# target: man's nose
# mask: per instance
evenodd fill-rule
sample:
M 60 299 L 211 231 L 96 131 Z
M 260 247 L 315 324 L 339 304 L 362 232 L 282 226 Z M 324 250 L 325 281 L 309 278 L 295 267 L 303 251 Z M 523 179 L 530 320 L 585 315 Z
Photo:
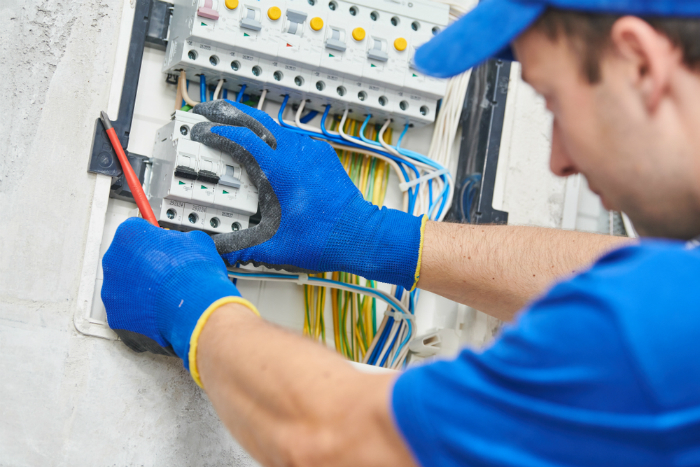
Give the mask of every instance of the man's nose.
M 552 143 L 550 159 L 550 168 L 553 173 L 558 176 L 565 177 L 578 173 L 578 171 L 570 159 L 562 142 L 559 126 L 554 119 L 552 131 Z

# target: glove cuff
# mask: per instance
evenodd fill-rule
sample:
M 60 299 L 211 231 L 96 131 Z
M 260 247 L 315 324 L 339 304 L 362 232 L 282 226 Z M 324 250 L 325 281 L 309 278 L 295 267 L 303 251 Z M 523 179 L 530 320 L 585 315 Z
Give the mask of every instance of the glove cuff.
M 189 351 L 187 359 L 189 366 L 190 373 L 193 379 L 200 388 L 204 388 L 202 383 L 197 364 L 198 346 L 198 341 L 204 327 L 213 313 L 219 309 L 223 305 L 236 303 L 246 306 L 256 315 L 260 318 L 260 314 L 252 303 L 241 297 L 224 297 L 211 304 L 199 319 L 191 335 L 190 340 Z
M 202 314 L 206 310 L 214 303 L 225 297 L 240 297 L 240 293 L 229 279 L 222 263 L 221 268 L 201 263 L 172 273 L 166 282 L 161 285 L 156 300 L 155 314 L 160 334 L 165 341 L 162 345 L 170 345 L 178 356 L 182 359 L 185 367 L 189 370 L 189 361 L 188 356 L 191 336 Z
M 318 271 L 344 271 L 372 280 L 399 285 L 407 290 L 413 289 L 417 283 L 419 278 L 424 229 L 427 218 L 416 217 L 400 211 L 386 208 L 380 208 L 364 200 L 359 193 L 347 206 L 327 242 L 321 258 Z
M 425 230 L 429 217 L 424 215 L 421 219 L 420 236 L 418 256 L 417 266 L 416 267 L 414 277 L 414 281 L 413 286 L 407 291 L 412 292 L 416 288 L 418 283 L 420 279 L 420 275 L 422 263 L 422 258 L 425 236 Z

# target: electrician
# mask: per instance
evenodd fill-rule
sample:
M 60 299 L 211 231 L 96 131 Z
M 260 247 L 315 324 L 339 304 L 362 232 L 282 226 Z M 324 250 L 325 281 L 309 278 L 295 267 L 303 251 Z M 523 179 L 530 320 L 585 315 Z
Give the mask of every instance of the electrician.
M 137 218 L 121 225 L 103 261 L 105 276 L 102 294 L 111 327 L 137 332 L 175 350 L 235 438 L 263 465 L 342 466 L 633 466 L 700 466 L 700 253 L 691 240 L 700 232 L 700 3 L 695 0 L 486 0 L 418 51 L 415 62 L 424 71 L 443 78 L 458 74 L 493 56 L 504 57 L 511 50 L 522 65 L 522 77 L 544 98 L 553 116 L 551 170 L 560 177 L 582 172 L 608 208 L 626 212 L 645 239 L 636 245 L 605 236 L 526 227 L 458 225 L 432 222 L 365 202 L 328 145 L 284 129 L 259 110 L 222 101 L 198 105 L 194 110 L 214 122 L 195 125 L 192 138 L 230 153 L 246 167 L 260 192 L 262 223 L 216 243 L 202 232 L 182 233 L 157 229 Z M 263 321 L 227 278 L 224 263 L 254 262 L 321 271 L 345 271 L 410 289 L 417 286 L 510 321 L 497 341 L 483 353 L 464 349 L 454 360 L 437 362 L 390 374 L 364 374 L 324 347 Z

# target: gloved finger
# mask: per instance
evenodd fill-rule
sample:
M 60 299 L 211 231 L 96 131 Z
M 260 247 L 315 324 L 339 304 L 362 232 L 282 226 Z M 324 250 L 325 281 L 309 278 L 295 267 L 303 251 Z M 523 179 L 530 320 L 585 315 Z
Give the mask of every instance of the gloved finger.
M 216 100 L 196 105 L 193 109 L 193 112 L 203 116 L 212 122 L 239 127 L 244 127 L 249 129 L 273 149 L 276 149 L 277 143 L 275 135 L 280 128 L 278 124 L 264 112 L 245 105 L 225 100 Z
M 207 122 L 203 122 L 192 126 L 191 139 L 227 153 L 238 163 L 244 167 L 251 181 L 258 188 L 259 207 L 261 215 L 261 223 L 248 229 L 212 236 L 219 255 L 224 255 L 263 243 L 270 239 L 278 230 L 281 220 L 281 206 L 278 198 L 273 189 L 267 175 L 271 162 L 270 153 L 275 154 L 268 145 L 248 128 L 225 126 Z

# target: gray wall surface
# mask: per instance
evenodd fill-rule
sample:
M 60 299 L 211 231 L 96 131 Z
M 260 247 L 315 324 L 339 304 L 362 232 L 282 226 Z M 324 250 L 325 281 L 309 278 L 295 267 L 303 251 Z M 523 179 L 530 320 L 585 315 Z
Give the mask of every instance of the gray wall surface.
M 137 356 L 120 343 L 82 336 L 74 329 L 73 320 L 95 176 L 85 172 L 95 118 L 107 105 L 120 22 L 124 4 L 121 0 L 0 0 L 0 95 L 4 103 L 0 118 L 0 321 L 0 370 L 0 466 L 248 465 L 252 463 L 220 423 L 203 392 L 192 381 L 177 359 Z

